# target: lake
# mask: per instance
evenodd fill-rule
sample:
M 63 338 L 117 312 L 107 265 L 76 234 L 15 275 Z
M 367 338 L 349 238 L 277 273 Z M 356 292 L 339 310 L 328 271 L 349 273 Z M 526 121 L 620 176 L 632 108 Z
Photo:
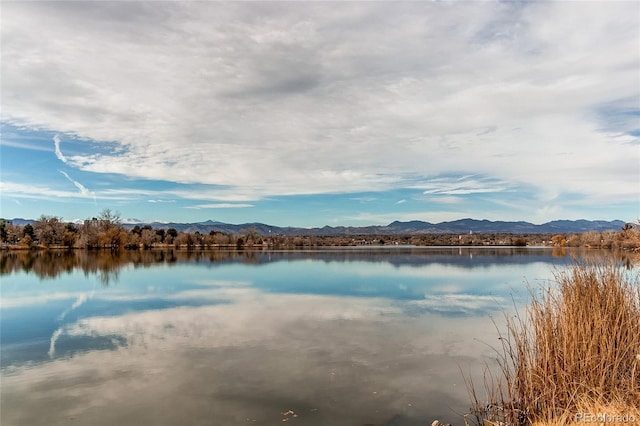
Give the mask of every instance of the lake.
M 584 253 L 597 258 L 609 252 L 577 252 L 528 248 L 437 248 L 384 247 L 285 251 L 140 251 L 115 253 L 90 251 L 1 253 L 1 425 L 264 425 L 287 424 L 312 425 L 426 425 L 435 419 L 460 425 L 470 405 L 461 370 L 472 375 L 481 387 L 483 363 L 492 361 L 499 340 L 493 320 L 500 326 L 504 314 L 527 302 L 527 284 L 535 288 L 548 282 L 554 271 Z

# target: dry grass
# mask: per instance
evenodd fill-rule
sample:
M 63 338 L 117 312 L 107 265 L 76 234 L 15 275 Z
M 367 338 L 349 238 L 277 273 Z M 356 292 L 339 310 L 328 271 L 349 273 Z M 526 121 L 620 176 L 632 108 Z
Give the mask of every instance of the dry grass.
M 499 351 L 500 377 L 496 378 L 486 371 L 485 382 L 490 404 L 481 406 L 471 385 L 471 397 L 475 404 L 475 414 L 479 421 L 487 419 L 512 424 L 544 424 L 563 425 L 577 422 L 577 413 L 604 414 L 611 416 L 634 416 L 636 424 L 640 424 L 640 289 L 637 275 L 632 277 L 622 266 L 613 264 L 601 265 L 576 264 L 569 269 L 555 273 L 555 285 L 531 293 L 531 301 L 524 316 L 507 317 L 507 334 L 500 336 L 503 345 Z

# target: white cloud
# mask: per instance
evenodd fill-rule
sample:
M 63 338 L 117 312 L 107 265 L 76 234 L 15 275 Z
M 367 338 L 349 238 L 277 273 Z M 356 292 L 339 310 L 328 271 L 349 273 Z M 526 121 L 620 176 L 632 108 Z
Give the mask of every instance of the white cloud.
M 620 118 L 638 107 L 640 58 L 638 4 L 633 2 L 475 3 L 407 3 L 291 4 L 285 9 L 276 4 L 185 2 L 154 3 L 153 9 L 134 3 L 81 2 L 65 8 L 58 3 L 13 3 L 2 6 L 3 117 L 10 123 L 68 133 L 98 141 L 116 141 L 121 151 L 63 156 L 58 135 L 54 139 L 56 156 L 63 162 L 86 171 L 121 174 L 135 178 L 162 179 L 224 186 L 224 201 L 248 201 L 275 195 L 378 191 L 413 186 L 417 178 L 426 194 L 456 196 L 507 190 L 521 184 L 539 192 L 580 193 L 593 203 L 634 201 L 638 198 L 638 137 L 629 135 L 634 120 Z M 432 178 L 453 173 L 479 174 L 488 180 L 457 185 Z
M 90 190 L 89 190 L 83 185 L 77 181 L 73 180 L 66 172 L 62 171 L 58 170 L 63 176 L 77 187 L 82 195 L 87 196 L 93 195 L 92 194 Z
M 501 297 L 465 294 L 446 294 L 442 295 L 425 295 L 425 299 L 408 302 L 409 304 L 417 308 L 424 309 L 430 312 L 439 313 L 444 313 L 469 314 L 473 313 L 482 315 L 488 312 L 494 312 L 498 309 L 507 306 L 507 300 Z
M 350 199 L 362 203 L 366 203 L 376 201 L 377 199 L 376 197 L 366 196 L 362 197 L 354 197 Z
M 192 206 L 184 207 L 190 209 L 219 209 L 240 208 L 249 208 L 254 206 L 251 204 L 244 204 L 236 203 L 238 204 L 228 203 L 216 203 L 212 204 L 203 204 Z
M 58 317 L 58 322 L 63 321 L 68 314 L 76 309 L 94 296 L 94 290 L 88 294 L 84 293 L 78 296 L 78 297 L 71 307 L 66 310 Z M 50 345 L 49 349 L 48 354 L 50 358 L 55 358 L 56 344 L 59 339 L 63 334 L 65 330 L 65 327 L 60 327 L 55 330 L 50 339 Z
M 66 164 L 67 163 L 67 159 L 66 159 L 61 151 L 60 145 L 61 141 L 60 137 L 56 134 L 53 138 L 56 157 L 61 161 Z
M 78 298 L 81 294 L 74 292 L 56 292 L 58 293 L 44 294 L 30 294 L 12 297 L 5 295 L 0 300 L 0 305 L 4 308 L 8 308 L 21 307 L 29 305 L 38 305 L 47 303 L 54 301 Z
M 0 141 L 0 146 L 12 147 L 17 148 L 34 151 L 41 151 L 50 152 L 50 148 L 43 146 L 21 141 L 9 140 L 6 138 L 11 137 L 3 133 L 3 137 Z
M 425 312 L 407 316 L 399 309 L 390 307 L 389 300 L 308 295 L 256 294 L 254 298 L 242 299 L 232 304 L 198 307 L 183 307 L 141 312 L 131 312 L 118 316 L 84 318 L 60 331 L 63 336 L 88 339 L 117 337 L 127 342 L 115 350 L 76 351 L 72 360 L 61 358 L 35 365 L 17 366 L 2 381 L 9 398 L 21 401 L 47 401 L 24 409 L 11 409 L 6 414 L 21 424 L 34 424 L 47 413 L 52 422 L 65 422 L 71 417 L 108 418 L 115 408 L 135 411 L 139 423 L 148 423 L 151 418 L 169 419 L 169 423 L 179 423 L 184 413 L 175 413 L 175 406 L 189 407 L 191 419 L 209 419 L 213 411 L 219 424 L 242 424 L 247 419 L 273 419 L 280 424 L 278 414 L 292 408 L 300 414 L 299 419 L 313 421 L 316 411 L 331 423 L 362 424 L 367 418 L 381 421 L 406 412 L 408 418 L 423 419 L 442 406 L 464 409 L 468 397 L 458 378 L 460 365 L 479 365 L 493 353 L 483 342 L 495 337 L 495 330 L 490 321 L 479 321 L 477 317 L 445 318 Z M 60 386 L 59 377 L 63 377 L 79 386 Z M 398 362 L 398 347 L 403 349 L 402 362 Z M 181 392 L 184 383 L 189 383 L 189 392 Z M 256 395 L 268 395 L 256 404 Z M 425 405 L 423 395 L 429 395 L 429 403 Z M 173 404 L 157 404 L 168 399 Z M 415 371 L 425 372 L 417 378 Z
M 64 332 L 64 328 L 60 327 L 59 328 L 55 330 L 50 339 L 50 347 L 48 353 L 49 357 L 51 358 L 55 357 L 55 346 L 57 342 L 57 341 L 63 333 Z
M 4 195 L 23 198 L 40 199 L 86 197 L 86 191 L 97 199 L 114 200 L 132 200 L 141 196 L 154 197 L 147 202 L 154 203 L 176 203 L 175 199 L 168 200 L 163 198 L 176 198 L 188 200 L 206 200 L 217 201 L 235 202 L 240 206 L 247 204 L 239 202 L 260 199 L 264 194 L 248 190 L 244 191 L 240 190 L 234 191 L 230 189 L 191 189 L 169 190 L 153 190 L 134 188 L 107 188 L 95 191 L 90 191 L 78 182 L 76 186 L 81 192 L 64 191 L 41 185 L 30 185 L 22 183 L 7 181 L 0 181 L 0 189 Z M 74 180 L 69 177 L 68 180 L 75 184 Z M 86 189 L 85 193 L 78 185 Z
M 148 199 L 150 200 L 146 200 L 150 203 L 175 203 L 176 201 L 177 200 L 172 200 L 154 199 Z
M 462 197 L 458 196 L 442 196 L 439 195 L 435 196 L 430 196 L 426 199 L 432 203 L 443 204 L 461 204 L 464 200 Z
M 23 198 L 42 199 L 47 199 L 51 197 L 62 198 L 73 198 L 82 195 L 75 192 L 54 190 L 48 187 L 33 185 L 28 185 L 11 182 L 4 182 L 0 182 L 0 189 L 4 195 Z
M 460 195 L 465 195 L 481 193 L 495 193 L 509 191 L 513 191 L 510 184 L 506 182 L 493 179 L 489 179 L 473 176 L 463 176 L 459 177 L 451 177 L 434 178 L 412 187 L 423 190 L 423 194 L 428 195 L 449 195 L 453 196 Z
M 468 216 L 468 212 L 461 210 L 436 211 L 428 210 L 426 211 L 417 211 L 402 213 L 395 212 L 389 213 L 379 213 L 361 212 L 355 215 L 345 216 L 336 220 L 336 222 L 341 223 L 344 221 L 351 221 L 366 224 L 386 225 L 394 221 L 404 221 L 421 220 L 427 222 L 435 223 L 459 219 Z
M 68 198 L 85 198 L 90 195 L 95 199 L 121 200 L 128 199 L 124 196 L 116 196 L 112 194 L 104 193 L 95 194 L 79 183 L 75 186 L 81 191 L 68 191 L 55 189 L 48 186 L 24 184 L 10 181 L 0 181 L 0 191 L 4 195 L 19 198 L 48 200 L 57 199 L 62 200 Z M 75 185 L 76 182 L 71 179 L 68 179 Z

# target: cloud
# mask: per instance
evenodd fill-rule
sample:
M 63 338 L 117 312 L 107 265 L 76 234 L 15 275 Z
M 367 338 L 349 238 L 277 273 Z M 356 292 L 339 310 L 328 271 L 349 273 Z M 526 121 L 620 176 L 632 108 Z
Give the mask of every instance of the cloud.
M 401 213 L 396 212 L 384 213 L 377 213 L 363 212 L 353 215 L 345 215 L 344 217 L 338 218 L 337 222 L 341 223 L 344 221 L 352 221 L 358 223 L 368 224 L 387 225 L 395 221 L 404 221 L 421 220 L 427 222 L 436 223 L 455 219 L 468 216 L 468 211 L 460 210 L 434 211 L 430 209 L 423 211 L 416 210 L 416 211 Z
M 375 197 L 368 196 L 364 196 L 362 197 L 354 197 L 349 199 L 356 201 L 357 201 L 361 203 L 366 203 L 375 201 L 378 199 Z
M 71 307 L 66 310 L 58 317 L 58 321 L 63 321 L 68 314 L 76 309 L 94 296 L 94 290 L 89 294 L 84 294 L 79 295 L 75 302 L 73 303 Z M 55 348 L 58 340 L 63 334 L 66 328 L 60 327 L 55 330 L 50 339 L 50 345 L 49 349 L 48 354 L 50 358 L 54 358 L 56 349 Z
M 466 195 L 482 193 L 495 193 L 513 190 L 511 185 L 506 182 L 493 179 L 474 176 L 463 176 L 459 177 L 448 177 L 434 178 L 412 187 L 423 190 L 423 194 L 428 195 Z
M 188 206 L 184 208 L 191 209 L 219 209 L 240 208 L 246 208 L 255 207 L 251 204 L 244 204 L 236 203 L 238 204 L 230 203 L 216 203 L 212 204 L 203 204 L 192 206 Z
M 58 170 L 63 176 L 77 187 L 82 195 L 85 196 L 89 196 L 93 195 L 91 191 L 89 190 L 83 185 L 77 181 L 73 180 L 66 172 L 62 171 Z
M 464 386 L 456 386 L 460 365 L 478 363 L 492 352 L 482 343 L 496 334 L 490 321 L 480 321 L 476 318 L 442 318 L 422 312 L 408 317 L 388 308 L 385 300 L 353 298 L 349 300 L 319 296 L 267 295 L 265 300 L 243 300 L 235 304 L 126 313 L 125 315 L 85 318 L 64 328 L 64 335 L 71 339 L 82 339 L 83 344 L 92 339 L 116 337 L 125 343 L 115 350 L 76 351 L 72 360 L 62 359 L 16 368 L 2 381 L 8 399 L 24 401 L 48 401 L 25 409 L 10 409 L 6 414 L 21 424 L 34 424 L 47 413 L 53 413 L 52 421 L 57 422 L 77 415 L 89 415 L 104 419 L 117 408 L 155 407 L 137 418 L 143 423 L 158 416 L 178 424 L 183 413 L 175 413 L 175 405 L 190 407 L 190 417 L 196 419 L 210 418 L 213 409 L 220 424 L 233 424 L 246 419 L 272 419 L 280 423 L 281 413 L 293 407 L 301 420 L 313 422 L 318 414 L 332 423 L 362 424 L 366 418 L 381 424 L 393 416 L 417 422 L 445 406 L 462 412 L 468 401 Z M 83 386 L 60 386 L 59 377 Z M 179 392 L 182 383 L 189 383 L 191 392 Z M 398 362 L 398 348 L 403 348 L 402 362 Z M 174 404 L 157 404 L 169 398 Z M 425 372 L 418 379 L 415 371 Z
M 214 4 L 207 2 L 156 3 L 151 9 L 132 2 L 112 6 L 90 1 L 74 8 L 45 3 L 17 2 L 3 6 L 3 116 L 8 123 L 72 134 L 98 142 L 115 143 L 118 149 L 64 157 L 58 136 L 54 137 L 57 158 L 71 166 L 97 173 L 117 173 L 128 177 L 214 185 L 224 189 L 228 202 L 235 192 L 241 202 L 279 195 L 382 191 L 414 187 L 417 179 L 426 194 L 464 196 L 527 187 L 538 193 L 580 194 L 592 202 L 628 202 L 638 199 L 637 134 L 633 134 L 633 120 L 621 118 L 624 111 L 637 111 L 638 88 L 637 71 L 640 67 L 638 5 L 632 2 L 578 4 L 570 2 L 536 3 L 352 3 L 336 8 L 329 3 L 293 4 L 284 9 L 275 4 Z M 433 180 L 454 173 L 478 174 L 486 181 L 459 183 Z M 37 35 L 27 29 L 40 28 Z
M 30 305 L 39 305 L 49 303 L 53 301 L 73 299 L 81 296 L 74 292 L 59 292 L 55 293 L 43 294 L 12 297 L 5 295 L 0 301 L 0 306 L 3 308 L 11 308 L 22 307 Z
M 446 315 L 475 315 L 477 316 L 488 315 L 496 311 L 497 308 L 507 306 L 507 300 L 501 297 L 480 295 L 462 294 L 445 294 L 443 295 L 425 295 L 424 300 L 413 301 L 409 302 L 410 308 L 422 310 L 428 312 Z
M 7 140 L 8 135 L 3 135 L 3 139 L 0 142 L 0 146 L 4 146 L 34 151 L 41 151 L 50 152 L 50 148 L 43 146 L 21 141 Z
M 55 135 L 53 138 L 55 150 L 55 154 L 57 158 L 61 161 L 66 164 L 67 163 L 67 159 L 66 159 L 61 151 L 60 146 L 61 140 L 59 136 Z
M 177 200 L 167 200 L 163 198 L 178 198 L 188 200 L 204 200 L 236 202 L 254 200 L 261 196 L 251 191 L 233 191 L 229 189 L 200 189 L 196 188 L 175 190 L 154 190 L 135 188 L 107 188 L 95 191 L 90 191 L 79 182 L 77 183 L 83 187 L 93 196 L 99 199 L 124 201 L 136 199 L 142 196 L 155 197 L 147 202 L 156 203 L 173 203 Z M 4 195 L 22 198 L 41 199 L 55 199 L 86 197 L 86 192 L 76 185 L 81 192 L 63 191 L 42 185 L 36 185 L 7 181 L 0 181 L 0 190 Z M 68 179 L 75 185 L 76 181 Z M 245 203 L 236 203 L 240 205 Z
M 63 333 L 64 332 L 64 328 L 60 327 L 60 328 L 56 329 L 52 335 L 50 339 L 50 347 L 48 353 L 49 357 L 52 358 L 55 356 L 55 346 L 57 342 L 57 341 Z
M 464 202 L 463 198 L 459 196 L 442 196 L 439 195 L 435 196 L 430 196 L 428 197 L 428 201 L 439 204 L 460 204 Z
M 175 200 L 171 200 L 153 199 L 149 199 L 148 202 L 151 203 L 174 203 L 177 201 Z
M 82 195 L 77 192 L 55 190 L 48 187 L 37 185 L 30 185 L 13 182 L 8 182 L 2 181 L 0 184 L 0 189 L 4 195 L 15 197 L 37 199 L 64 198 L 76 198 Z

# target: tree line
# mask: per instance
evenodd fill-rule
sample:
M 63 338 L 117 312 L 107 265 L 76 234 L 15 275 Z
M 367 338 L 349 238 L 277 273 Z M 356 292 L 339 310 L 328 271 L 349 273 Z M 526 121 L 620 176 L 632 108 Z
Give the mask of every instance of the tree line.
M 127 230 L 122 223 L 120 213 L 105 209 L 97 217 L 85 220 L 82 224 L 65 222 L 58 216 L 41 215 L 33 224 L 17 225 L 0 218 L 0 240 L 4 249 L 58 248 L 75 249 L 105 249 L 116 250 L 123 249 L 178 248 L 212 248 L 217 247 L 242 249 L 255 247 L 284 248 L 328 246 L 406 245 L 425 246 L 528 246 L 585 247 L 638 250 L 640 246 L 640 226 L 627 225 L 622 230 L 600 232 L 592 231 L 579 234 L 472 234 L 466 235 L 446 234 L 391 235 L 300 236 L 262 235 L 252 227 L 239 234 L 230 234 L 212 230 L 207 234 L 184 232 L 171 228 L 154 228 L 149 225 L 136 225 Z
M 194 233 L 180 232 L 173 228 L 165 229 L 155 229 L 148 225 L 141 226 L 137 225 L 128 230 L 123 226 L 119 212 L 114 212 L 109 209 L 105 209 L 96 217 L 86 220 L 81 224 L 65 222 L 58 216 L 41 215 L 33 224 L 17 225 L 0 218 L 0 239 L 4 247 L 13 248 L 65 248 L 108 249 L 115 250 L 123 248 L 129 249 L 148 248 L 159 246 L 193 247 L 198 246 L 237 246 L 241 237 L 212 231 L 209 235 L 203 235 L 198 232 Z M 252 243 L 256 240 L 255 233 L 248 232 L 246 237 L 253 237 Z M 244 246 L 244 240 L 239 242 Z

